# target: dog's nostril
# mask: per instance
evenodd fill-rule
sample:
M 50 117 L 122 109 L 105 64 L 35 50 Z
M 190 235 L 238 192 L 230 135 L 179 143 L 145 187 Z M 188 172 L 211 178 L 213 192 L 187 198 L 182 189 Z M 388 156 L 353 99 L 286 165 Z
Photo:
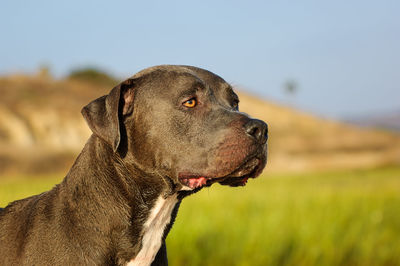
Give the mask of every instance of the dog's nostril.
M 254 127 L 248 129 L 247 132 L 248 134 L 257 138 L 259 138 L 257 137 L 261 134 L 261 130 L 256 126 L 252 126 Z
M 267 140 L 268 136 L 268 128 L 267 124 L 260 120 L 252 119 L 254 120 L 249 121 L 245 126 L 246 133 L 251 136 L 255 138 L 256 140 L 260 142 L 264 142 Z

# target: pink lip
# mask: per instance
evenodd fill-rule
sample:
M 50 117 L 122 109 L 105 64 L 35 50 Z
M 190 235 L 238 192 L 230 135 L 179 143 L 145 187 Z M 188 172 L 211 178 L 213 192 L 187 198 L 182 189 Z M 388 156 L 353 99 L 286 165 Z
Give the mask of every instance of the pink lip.
M 201 187 L 206 184 L 207 180 L 205 177 L 199 177 L 195 178 L 181 178 L 181 181 L 187 186 L 193 189 L 196 188 Z

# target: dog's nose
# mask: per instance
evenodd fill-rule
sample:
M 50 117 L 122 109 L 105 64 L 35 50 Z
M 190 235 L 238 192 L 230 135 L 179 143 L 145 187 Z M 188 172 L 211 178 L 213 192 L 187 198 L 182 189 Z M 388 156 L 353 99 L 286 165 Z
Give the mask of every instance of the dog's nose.
M 259 142 L 261 143 L 265 143 L 267 141 L 268 137 L 268 125 L 264 122 L 260 120 L 255 119 L 251 119 L 245 126 L 245 130 L 248 135 L 254 138 Z

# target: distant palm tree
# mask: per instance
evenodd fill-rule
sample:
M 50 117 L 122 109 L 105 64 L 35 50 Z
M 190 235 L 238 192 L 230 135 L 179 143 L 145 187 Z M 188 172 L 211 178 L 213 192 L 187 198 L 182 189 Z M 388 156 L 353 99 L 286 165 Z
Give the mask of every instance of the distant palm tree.
M 293 79 L 290 79 L 286 80 L 283 86 L 283 89 L 286 95 L 288 95 L 287 100 L 288 105 L 292 107 L 293 108 L 295 108 L 295 98 L 296 94 L 298 91 L 298 83 Z
M 287 80 L 284 84 L 284 90 L 287 94 L 291 95 L 295 95 L 297 92 L 298 87 L 298 83 L 294 80 L 292 79 Z

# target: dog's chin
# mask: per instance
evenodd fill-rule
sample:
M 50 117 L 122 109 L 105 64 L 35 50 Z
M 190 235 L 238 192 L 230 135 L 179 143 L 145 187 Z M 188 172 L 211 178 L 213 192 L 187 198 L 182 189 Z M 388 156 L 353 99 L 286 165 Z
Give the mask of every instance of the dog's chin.
M 255 178 L 260 175 L 266 164 L 266 160 L 265 159 L 261 159 L 257 157 L 254 157 L 248 160 L 230 174 L 226 176 L 226 177 L 222 180 L 218 182 L 222 185 L 226 185 L 234 187 L 240 186 L 244 186 L 246 185 L 249 178 Z
M 183 190 L 199 190 L 204 187 L 210 186 L 214 183 L 218 182 L 222 185 L 226 185 L 234 187 L 241 186 L 245 186 L 249 178 L 255 178 L 260 175 L 266 164 L 266 157 L 263 156 L 259 157 L 255 156 L 247 160 L 237 168 L 227 175 L 219 177 L 210 177 L 206 175 L 198 175 L 184 174 L 180 175 L 179 180 L 183 186 Z

